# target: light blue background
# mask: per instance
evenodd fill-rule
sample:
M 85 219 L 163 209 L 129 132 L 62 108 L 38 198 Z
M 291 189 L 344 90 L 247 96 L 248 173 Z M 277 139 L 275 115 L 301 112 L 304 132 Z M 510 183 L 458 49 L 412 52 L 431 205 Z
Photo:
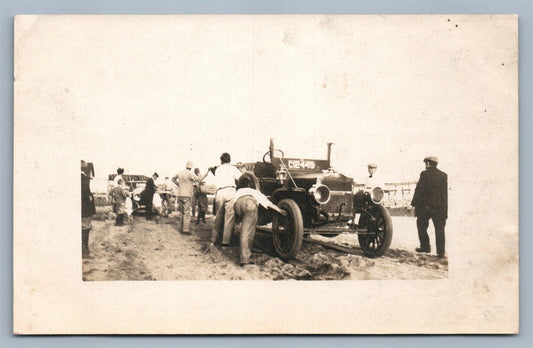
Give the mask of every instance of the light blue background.
M 0 154 L 3 164 L 0 173 L 0 185 L 6 189 L 4 199 L 0 201 L 0 268 L 1 272 L 0 287 L 1 324 L 0 329 L 0 347 L 129 347 L 159 347 L 192 346 L 209 347 L 215 345 L 223 347 L 246 347 L 252 345 L 259 347 L 282 346 L 297 347 L 303 345 L 323 347 L 467 347 L 533 347 L 532 300 L 533 293 L 531 283 L 533 271 L 532 262 L 533 245 L 532 240 L 532 133 L 532 85 L 533 2 L 529 0 L 523 1 L 345 1 L 242 1 L 205 0 L 201 1 L 120 1 L 76 1 L 24 0 L 14 1 L 0 0 L 0 73 L 0 100 L 1 118 Z M 519 15 L 520 89 L 520 300 L 520 334 L 505 336 L 282 336 L 212 336 L 208 337 L 178 336 L 28 336 L 20 337 L 12 335 L 12 249 L 13 137 L 13 19 L 15 14 L 301 14 L 309 14 L 434 14 L 503 13 Z M 37 172 L 34 180 L 39 180 Z M 505 204 L 504 196 L 501 204 Z

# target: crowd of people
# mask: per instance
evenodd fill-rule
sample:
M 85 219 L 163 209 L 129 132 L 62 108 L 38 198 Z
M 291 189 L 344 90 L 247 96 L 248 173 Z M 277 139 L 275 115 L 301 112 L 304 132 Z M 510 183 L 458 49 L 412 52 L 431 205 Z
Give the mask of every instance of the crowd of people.
M 253 189 L 253 184 L 249 176 L 232 164 L 230 154 L 224 152 L 220 158 L 221 165 L 215 167 L 211 167 L 202 175 L 197 167 L 193 172 L 193 162 L 187 161 L 185 169 L 177 173 L 171 180 L 177 187 L 177 203 L 181 218 L 178 229 L 181 234 L 187 235 L 191 234 L 190 225 L 191 216 L 198 212 L 197 223 L 205 223 L 205 216 L 207 208 L 207 193 L 204 180 L 210 172 L 214 175 L 216 187 L 213 209 L 215 217 L 209 244 L 206 248 L 206 252 L 213 251 L 218 244 L 223 248 L 230 247 L 234 230 L 236 218 L 242 222 L 240 238 L 240 265 L 252 263 L 251 252 L 258 216 L 258 207 L 262 206 L 276 214 L 286 215 L 286 212 L 274 204 L 260 191 Z M 437 254 L 439 258 L 445 257 L 445 235 L 444 230 L 447 217 L 447 174 L 437 169 L 438 161 L 437 156 L 424 157 L 425 170 L 421 172 L 411 204 L 415 209 L 420 247 L 416 248 L 416 252 L 427 253 L 431 251 L 427 229 L 431 218 L 435 228 Z M 91 218 L 95 213 L 94 199 L 89 186 L 91 176 L 86 162 L 81 160 L 82 223 L 82 255 L 89 258 L 89 233 L 92 227 Z M 123 225 L 128 196 L 125 189 L 123 175 L 124 169 L 118 167 L 117 174 L 113 181 L 112 197 L 117 226 Z M 159 174 L 155 173 L 147 181 L 140 200 L 146 205 L 146 219 L 150 221 L 154 217 L 153 201 Z M 368 163 L 368 174 L 363 189 L 354 195 L 354 207 L 363 202 L 365 193 L 377 185 L 382 184 L 377 175 L 377 163 Z

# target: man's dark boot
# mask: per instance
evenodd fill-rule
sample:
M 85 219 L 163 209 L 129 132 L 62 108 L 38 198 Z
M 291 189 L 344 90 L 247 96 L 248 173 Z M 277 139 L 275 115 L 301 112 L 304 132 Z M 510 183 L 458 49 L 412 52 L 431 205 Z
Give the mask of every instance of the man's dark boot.
M 430 248 L 429 246 L 427 247 L 421 247 L 414 249 L 417 251 L 415 252 L 424 253 L 428 253 L 430 252 Z

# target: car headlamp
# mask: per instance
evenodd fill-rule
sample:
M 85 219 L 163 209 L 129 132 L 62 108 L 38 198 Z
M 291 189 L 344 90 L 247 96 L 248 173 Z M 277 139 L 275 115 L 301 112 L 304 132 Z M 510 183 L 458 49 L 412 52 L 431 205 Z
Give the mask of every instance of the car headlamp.
M 133 200 L 138 202 L 139 201 L 141 200 L 141 194 L 144 189 L 143 187 L 137 187 L 133 192 L 132 196 Z
M 375 187 L 370 190 L 370 195 L 371 201 L 375 204 L 380 204 L 383 202 L 384 196 L 384 190 L 380 187 Z
M 320 185 L 314 184 L 309 190 L 309 192 L 317 203 L 321 204 L 325 204 L 329 201 L 331 194 L 330 196 L 330 191 L 328 187 L 324 185 Z

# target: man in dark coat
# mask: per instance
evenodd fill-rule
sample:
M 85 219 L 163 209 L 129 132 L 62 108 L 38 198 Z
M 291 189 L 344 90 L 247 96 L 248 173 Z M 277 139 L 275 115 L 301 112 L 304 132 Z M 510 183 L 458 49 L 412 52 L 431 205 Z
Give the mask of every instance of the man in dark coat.
M 90 190 L 90 181 L 91 177 L 89 176 L 87 163 L 82 160 L 81 163 L 81 202 L 82 224 L 82 257 L 89 257 L 89 233 L 92 227 L 92 216 L 96 214 L 95 204 L 93 195 Z
M 146 207 L 146 215 L 145 215 L 147 220 L 152 220 L 153 214 L 153 196 L 156 192 L 156 188 L 155 181 L 160 176 L 156 173 L 154 173 L 152 177 L 147 180 L 145 189 L 142 191 L 141 195 L 141 199 L 144 204 Z
M 422 171 L 419 178 L 411 204 L 415 209 L 415 213 L 417 217 L 417 226 L 420 244 L 420 248 L 416 248 L 416 252 L 430 252 L 430 244 L 427 230 L 429 223 L 429 219 L 432 219 L 435 229 L 437 253 L 439 258 L 445 257 L 445 227 L 447 216 L 448 199 L 447 196 L 447 174 L 437 169 L 438 161 L 438 157 L 431 156 L 424 159 L 426 170 Z

